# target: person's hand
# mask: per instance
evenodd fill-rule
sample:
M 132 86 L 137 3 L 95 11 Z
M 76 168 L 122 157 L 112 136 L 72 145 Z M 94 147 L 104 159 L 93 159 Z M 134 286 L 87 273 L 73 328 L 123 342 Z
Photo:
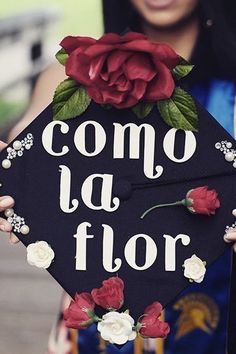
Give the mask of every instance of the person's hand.
M 5 232 L 8 234 L 10 243 L 15 244 L 19 242 L 19 240 L 14 233 L 10 232 L 12 231 L 12 226 L 8 221 L 1 217 L 0 218 L 0 231 Z M 7 209 L 9 209 L 13 207 L 15 202 L 14 203 L 14 199 L 10 196 L 0 196 L 0 212 L 4 212 Z M 0 151 L 1 151 L 8 145 L 1 141 L 0 142 Z
M 233 248 L 235 253 L 236 251 L 236 228 L 229 228 L 229 229 L 224 236 L 224 240 L 229 243 L 229 242 L 233 242 Z M 232 212 L 233 216 L 235 216 L 236 218 L 236 210 L 235 208 Z

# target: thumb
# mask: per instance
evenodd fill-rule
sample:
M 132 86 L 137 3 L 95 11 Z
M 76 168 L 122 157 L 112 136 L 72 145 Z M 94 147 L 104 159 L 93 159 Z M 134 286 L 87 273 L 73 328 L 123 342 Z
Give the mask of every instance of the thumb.
M 8 145 L 6 143 L 0 140 L 0 151 L 1 151 Z

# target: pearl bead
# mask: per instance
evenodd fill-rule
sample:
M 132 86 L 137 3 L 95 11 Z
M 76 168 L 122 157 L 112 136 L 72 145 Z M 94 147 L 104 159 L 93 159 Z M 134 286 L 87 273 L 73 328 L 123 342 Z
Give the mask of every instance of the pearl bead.
M 22 144 L 19 140 L 15 140 L 17 141 L 14 141 L 13 146 L 14 149 L 16 150 L 20 150 L 22 146 Z
M 31 145 L 30 144 L 26 144 L 25 147 L 26 150 L 30 150 L 31 149 Z
M 225 154 L 225 160 L 229 162 L 232 162 L 234 159 L 234 154 L 231 152 L 229 152 Z
M 19 216 L 16 217 L 16 222 L 19 222 L 17 223 L 21 222 L 21 217 Z
M 219 142 L 215 144 L 215 148 L 218 149 L 222 148 L 221 147 L 221 142 L 220 144 Z
M 27 235 L 28 234 L 30 230 L 28 226 L 26 225 L 22 225 L 20 229 L 20 231 L 23 235 Z
M 10 208 L 11 209 L 6 209 L 4 213 L 7 218 L 12 216 L 14 213 L 14 209 Z
M 231 148 L 232 147 L 232 143 L 231 142 L 227 142 L 226 145 L 227 148 Z
M 236 162 L 234 162 L 233 165 L 234 168 L 236 168 Z
M 7 159 L 4 159 L 2 162 L 2 167 L 5 169 L 9 169 L 11 166 L 11 161 Z

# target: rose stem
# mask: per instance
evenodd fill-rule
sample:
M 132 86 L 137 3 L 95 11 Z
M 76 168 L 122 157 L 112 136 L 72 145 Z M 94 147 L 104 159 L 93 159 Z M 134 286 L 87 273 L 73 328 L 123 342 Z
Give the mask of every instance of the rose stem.
M 172 206 L 178 206 L 182 205 L 185 206 L 186 204 L 185 198 L 184 200 L 175 202 L 175 203 L 162 204 L 156 205 L 147 210 L 142 214 L 140 218 L 142 219 L 149 213 L 155 209 L 163 207 Z

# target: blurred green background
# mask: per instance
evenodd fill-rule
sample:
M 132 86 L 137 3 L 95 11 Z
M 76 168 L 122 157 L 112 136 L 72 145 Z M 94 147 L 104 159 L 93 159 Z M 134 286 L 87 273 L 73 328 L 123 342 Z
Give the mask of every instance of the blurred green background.
M 0 114 L 0 138 L 6 139 L 8 132 L 12 127 L 22 116 L 30 100 L 32 89 L 37 78 L 43 70 L 55 61 L 55 54 L 59 48 L 59 43 L 64 36 L 71 35 L 80 35 L 91 36 L 97 38 L 102 35 L 103 31 L 102 0 L 21 0 L 19 1 L 13 0 L 0 1 Z
M 102 8 L 101 0 L 42 0 L 38 1 L 34 0 L 19 0 L 18 2 L 15 0 L 8 0 L 6 1 L 1 1 L 0 6 L 0 17 L 10 16 L 14 14 L 40 8 L 54 7 L 60 11 L 62 17 L 59 25 L 58 34 L 62 36 L 70 34 L 76 34 L 94 36 L 99 36 L 103 31 Z

